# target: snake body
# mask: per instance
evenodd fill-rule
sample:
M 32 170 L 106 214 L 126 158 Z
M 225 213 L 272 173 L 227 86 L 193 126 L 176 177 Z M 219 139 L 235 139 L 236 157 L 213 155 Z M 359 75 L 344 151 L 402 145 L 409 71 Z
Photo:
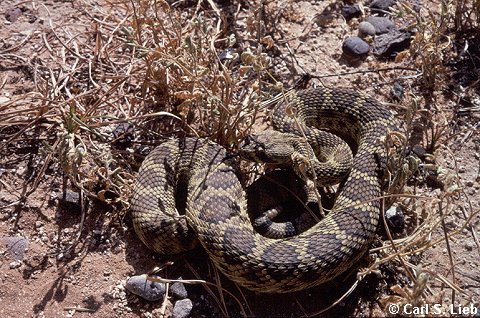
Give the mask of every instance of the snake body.
M 347 178 L 341 183 L 333 209 L 318 223 L 299 235 L 280 239 L 265 238 L 253 229 L 247 213 L 247 203 L 244 190 L 238 177 L 236 167 L 226 160 L 226 152 L 222 147 L 206 140 L 198 139 L 174 140 L 163 144 L 149 154 L 141 167 L 132 198 L 132 216 L 136 231 L 146 245 L 158 252 L 168 254 L 182 252 L 192 247 L 197 238 L 217 267 L 230 279 L 249 289 L 261 292 L 291 292 L 315 286 L 332 279 L 349 268 L 364 254 L 372 240 L 379 220 L 381 191 L 380 168 L 386 152 L 382 140 L 390 129 L 394 129 L 394 118 L 392 113 L 374 99 L 356 91 L 341 89 L 317 88 L 292 93 L 272 111 L 272 116 L 276 130 L 303 136 L 310 126 L 325 130 L 340 137 L 350 145 L 354 154 L 353 163 Z M 185 216 L 175 206 L 175 193 L 179 190 L 186 199 Z M 164 226 L 172 228 L 176 234 L 182 234 L 181 238 L 175 238 L 166 232 Z M 182 247 L 176 247 L 177 243 L 187 243 Z M 265 145 L 261 145 L 263 150 L 270 149 Z

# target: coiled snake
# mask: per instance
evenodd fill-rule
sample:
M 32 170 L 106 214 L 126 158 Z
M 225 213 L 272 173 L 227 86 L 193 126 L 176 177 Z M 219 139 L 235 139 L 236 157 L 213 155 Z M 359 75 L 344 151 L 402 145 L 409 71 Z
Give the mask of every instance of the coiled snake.
M 249 289 L 261 292 L 291 292 L 315 286 L 332 279 L 350 267 L 364 254 L 372 240 L 379 220 L 381 188 L 380 173 L 381 164 L 385 157 L 383 138 L 394 125 L 394 115 L 376 100 L 358 92 L 342 89 L 315 88 L 289 94 L 271 113 L 276 130 L 313 139 L 309 132 L 310 126 L 325 130 L 346 141 L 354 154 L 353 163 L 347 177 L 342 181 L 332 210 L 319 222 L 299 235 L 280 239 L 265 238 L 253 229 L 248 215 L 244 188 L 239 180 L 235 166 L 231 164 L 226 152 L 221 146 L 207 140 L 191 138 L 172 140 L 162 144 L 151 152 L 144 161 L 138 175 L 131 203 L 132 218 L 135 229 L 142 241 L 154 251 L 165 254 L 175 254 L 190 250 L 199 241 L 217 267 L 230 279 Z M 260 153 L 257 157 L 268 157 L 270 148 L 283 149 L 284 145 L 266 145 L 271 138 L 263 138 L 261 133 L 244 144 L 244 148 L 251 148 Z M 326 133 L 326 140 L 330 140 L 333 150 L 344 147 L 338 138 Z M 348 152 L 341 151 L 341 156 L 345 156 L 348 162 Z M 334 160 L 326 166 L 335 166 Z

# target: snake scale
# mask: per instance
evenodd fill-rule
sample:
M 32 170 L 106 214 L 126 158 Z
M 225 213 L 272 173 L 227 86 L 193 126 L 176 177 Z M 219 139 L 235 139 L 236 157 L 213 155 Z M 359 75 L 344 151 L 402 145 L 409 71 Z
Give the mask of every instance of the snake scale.
M 341 182 L 332 210 L 319 222 L 299 235 L 280 239 L 267 238 L 254 231 L 247 213 L 247 200 L 235 165 L 231 163 L 224 148 L 206 139 L 187 138 L 171 140 L 160 145 L 149 154 L 141 166 L 134 189 L 131 205 L 132 218 L 136 232 L 145 244 L 158 253 L 173 254 L 184 252 L 194 247 L 198 240 L 216 266 L 230 279 L 247 288 L 258 292 L 281 293 L 301 290 L 327 282 L 351 267 L 366 251 L 374 236 L 380 216 L 381 167 L 386 155 L 382 140 L 395 126 L 393 113 L 375 99 L 356 91 L 336 88 L 315 88 L 294 92 L 288 95 L 273 109 L 271 117 L 276 130 L 302 136 L 312 127 L 324 130 L 345 140 L 351 148 L 353 155 L 353 163 L 347 177 Z M 253 139 L 257 144 L 254 148 L 258 151 L 266 151 L 271 146 L 259 145 L 261 138 Z M 252 145 L 251 140 L 246 146 Z

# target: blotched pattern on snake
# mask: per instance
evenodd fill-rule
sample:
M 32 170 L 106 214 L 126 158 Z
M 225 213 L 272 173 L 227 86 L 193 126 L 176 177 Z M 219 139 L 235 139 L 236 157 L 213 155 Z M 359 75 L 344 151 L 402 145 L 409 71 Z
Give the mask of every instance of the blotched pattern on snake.
M 151 152 L 144 161 L 139 172 L 131 202 L 131 211 L 135 230 L 143 242 L 158 253 L 169 254 L 182 253 L 194 247 L 198 240 L 203 246 L 216 266 L 230 279 L 249 289 L 261 292 L 290 292 L 315 286 L 332 279 L 350 267 L 364 254 L 372 240 L 379 220 L 381 188 L 380 171 L 385 155 L 384 138 L 390 130 L 395 129 L 393 113 L 374 99 L 356 91 L 344 89 L 315 88 L 289 94 L 273 110 L 272 119 L 275 130 L 306 138 L 317 154 L 323 150 L 316 149 L 315 142 L 323 138 L 329 150 L 325 151 L 323 169 L 332 169 L 333 179 L 344 178 L 339 188 L 333 208 L 321 221 L 299 235 L 280 239 L 267 238 L 254 231 L 247 212 L 247 203 L 244 189 L 237 175 L 237 171 L 223 147 L 204 139 L 187 138 L 172 140 L 162 144 Z M 263 143 L 264 137 L 261 132 L 243 145 L 247 148 L 254 144 L 259 157 L 267 156 L 271 146 Z M 352 165 L 345 170 L 342 163 L 337 171 L 335 160 L 341 156 L 344 163 L 353 160 Z M 310 127 L 327 131 L 322 138 L 315 134 Z M 275 150 L 290 147 L 276 144 Z M 307 178 L 316 173 L 315 169 L 307 173 Z M 352 148 L 345 150 L 347 143 Z M 179 213 L 184 208 L 185 215 Z

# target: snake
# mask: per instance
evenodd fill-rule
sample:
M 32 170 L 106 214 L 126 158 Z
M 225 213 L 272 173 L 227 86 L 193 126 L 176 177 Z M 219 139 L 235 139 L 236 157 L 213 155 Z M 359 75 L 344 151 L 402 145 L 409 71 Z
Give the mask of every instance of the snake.
M 348 145 L 352 155 L 351 166 L 341 180 L 332 209 L 317 223 L 297 235 L 280 238 L 269 238 L 256 231 L 248 215 L 248 204 L 237 161 L 221 146 L 211 140 L 193 137 L 173 139 L 161 144 L 146 157 L 139 170 L 131 201 L 131 214 L 136 233 L 147 246 L 156 252 L 167 255 L 187 252 L 200 243 L 218 269 L 229 279 L 250 290 L 265 293 L 288 293 L 313 287 L 328 282 L 355 265 L 366 252 L 375 235 L 381 212 L 382 178 L 386 158 L 385 139 L 389 132 L 399 128 L 393 112 L 369 95 L 352 89 L 319 87 L 289 92 L 273 109 L 271 115 L 274 129 L 256 133 L 240 145 L 241 151 L 251 157 L 270 160 L 270 156 L 288 152 L 287 160 L 292 159 L 291 134 L 311 143 L 324 133 L 331 149 L 325 156 Z M 328 169 L 335 168 L 335 154 L 330 162 L 324 163 Z M 348 162 L 348 151 L 340 154 Z M 312 129 L 318 132 L 311 136 Z

